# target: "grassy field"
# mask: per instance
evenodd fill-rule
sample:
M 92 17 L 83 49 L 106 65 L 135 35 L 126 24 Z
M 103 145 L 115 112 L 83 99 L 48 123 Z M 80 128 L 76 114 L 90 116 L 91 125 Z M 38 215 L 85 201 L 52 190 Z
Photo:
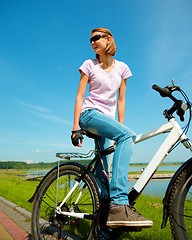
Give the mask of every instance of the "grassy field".
M 180 163 L 164 163 L 160 166 L 179 166 L 183 164 L 182 162 Z M 138 164 L 131 164 L 128 166 L 133 167 L 145 167 L 149 164 L 148 163 L 144 164 L 136 163 Z
M 144 229 L 140 232 L 134 233 L 124 233 L 118 240 L 136 240 L 140 239 L 145 240 L 160 240 L 158 239 L 168 240 L 172 239 L 172 237 L 169 223 L 167 223 L 167 227 L 165 229 L 161 229 L 161 225 L 163 213 L 163 208 L 162 199 L 156 196 L 149 196 L 141 195 L 137 202 L 135 206 L 145 217 L 152 220 L 154 224 L 152 228 L 148 229 Z M 29 211 L 32 211 L 32 204 L 28 203 L 28 199 L 32 196 L 36 188 L 40 181 L 40 180 L 27 181 L 23 181 L 22 177 L 18 176 L 23 173 L 23 171 L 11 170 L 0 170 L 0 196 L 5 198 L 12 202 L 13 202 Z
M 170 174 L 175 173 L 175 171 L 157 171 L 156 174 Z M 140 175 L 143 173 L 140 171 L 135 171 L 128 173 L 132 175 L 133 174 Z

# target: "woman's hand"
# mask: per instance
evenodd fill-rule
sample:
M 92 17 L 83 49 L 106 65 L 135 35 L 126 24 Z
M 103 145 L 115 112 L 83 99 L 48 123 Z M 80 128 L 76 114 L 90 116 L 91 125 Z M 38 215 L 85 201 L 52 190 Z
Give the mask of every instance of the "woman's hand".
M 73 145 L 78 147 L 82 147 L 83 137 L 80 131 L 81 130 L 75 130 L 77 131 L 72 131 L 71 140 Z M 79 141 L 80 139 L 80 143 L 79 145 Z

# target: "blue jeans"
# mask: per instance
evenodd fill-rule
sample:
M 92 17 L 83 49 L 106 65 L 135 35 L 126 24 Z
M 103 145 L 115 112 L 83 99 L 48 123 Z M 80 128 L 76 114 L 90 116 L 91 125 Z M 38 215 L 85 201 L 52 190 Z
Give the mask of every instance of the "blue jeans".
M 109 181 L 110 183 L 110 173 L 111 167 L 113 160 L 113 153 L 109 155 L 106 155 L 102 156 L 102 157 L 104 168 L 105 171 Z M 105 196 L 109 196 L 108 195 L 105 183 L 101 169 L 100 163 L 99 162 L 96 171 L 96 176 L 97 178 L 100 182 L 102 190 L 102 197 L 105 198 Z M 104 150 L 113 145 L 114 143 L 115 142 L 107 138 L 101 137 L 100 136 L 97 138 L 98 142 L 100 151 Z
M 128 180 L 128 169 L 131 155 L 132 155 L 133 148 L 136 137 L 136 134 L 132 130 L 115 120 L 110 117 L 105 115 L 98 110 L 94 109 L 90 109 L 85 111 L 81 114 L 79 123 L 80 127 L 86 130 L 99 136 L 99 143 L 102 150 L 105 146 L 109 144 L 109 142 L 104 140 L 106 138 L 117 142 L 116 147 L 113 158 L 112 178 L 109 186 L 111 202 L 115 204 L 128 204 L 128 190 L 127 186 Z M 105 170 L 107 172 L 110 166 L 107 156 L 103 158 Z M 100 177 L 99 179 L 102 186 L 102 180 Z

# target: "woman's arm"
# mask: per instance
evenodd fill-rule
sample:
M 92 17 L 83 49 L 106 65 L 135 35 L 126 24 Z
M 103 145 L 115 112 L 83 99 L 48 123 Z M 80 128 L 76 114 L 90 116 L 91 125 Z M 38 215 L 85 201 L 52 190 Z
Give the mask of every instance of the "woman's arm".
M 89 79 L 87 75 L 83 72 L 82 71 L 81 76 L 79 86 L 76 98 L 75 108 L 74 112 L 74 116 L 73 131 L 79 130 L 79 120 L 82 108 L 82 106 L 84 98 L 85 93 L 88 80 Z
M 123 79 L 125 80 L 122 80 L 119 90 L 119 95 L 117 105 L 118 117 L 118 121 L 123 124 L 124 122 L 125 106 L 125 101 L 126 85 L 127 79 Z

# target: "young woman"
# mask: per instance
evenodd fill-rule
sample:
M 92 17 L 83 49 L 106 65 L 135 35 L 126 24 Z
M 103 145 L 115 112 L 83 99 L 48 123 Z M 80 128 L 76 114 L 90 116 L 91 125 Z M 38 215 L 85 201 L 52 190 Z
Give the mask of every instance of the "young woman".
M 123 124 L 124 120 L 126 83 L 128 78 L 132 76 L 132 74 L 129 68 L 125 63 L 116 60 L 112 57 L 116 54 L 116 47 L 113 36 L 109 30 L 104 28 L 97 28 L 92 31 L 90 42 L 92 49 L 96 55 L 96 59 L 90 59 L 85 61 L 79 69 L 81 76 L 75 104 L 73 129 L 71 138 L 74 146 L 82 147 L 82 137 L 79 130 L 79 126 L 84 129 L 99 136 L 98 137 L 100 148 L 103 149 L 111 145 L 110 141 L 112 140 L 116 142 L 116 149 L 113 158 L 112 178 L 110 184 L 110 200 L 111 200 L 109 213 L 107 221 L 107 226 L 113 228 L 125 226 L 130 227 L 150 227 L 153 225 L 152 221 L 145 218 L 140 214 L 136 214 L 128 205 L 128 191 L 127 187 L 128 177 L 128 167 L 136 136 L 134 132 Z M 107 173 L 110 166 L 110 160 L 106 157 L 102 160 L 104 161 L 105 169 Z M 89 84 L 89 96 L 84 99 L 85 92 L 87 84 Z M 97 175 L 102 185 L 102 178 L 98 169 Z M 116 108 L 117 105 L 117 111 L 118 121 L 115 120 Z

